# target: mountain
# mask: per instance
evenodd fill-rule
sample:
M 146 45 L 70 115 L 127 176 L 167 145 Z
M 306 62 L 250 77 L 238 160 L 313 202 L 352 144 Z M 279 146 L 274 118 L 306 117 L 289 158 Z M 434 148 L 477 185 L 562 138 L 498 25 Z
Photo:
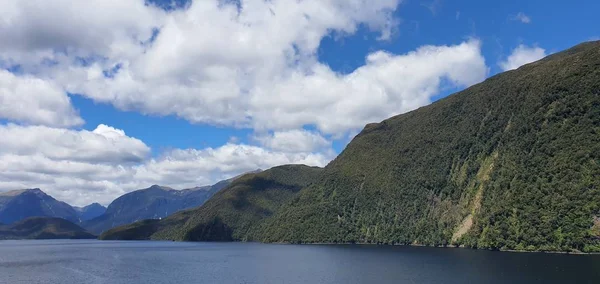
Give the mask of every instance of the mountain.
M 78 226 L 62 218 L 44 217 L 31 217 L 17 222 L 10 225 L 0 225 L 0 240 L 3 239 L 95 239 L 96 237 Z
M 107 208 L 105 213 L 98 217 L 83 223 L 83 227 L 94 233 L 99 234 L 111 228 L 145 219 L 158 219 L 166 217 L 176 212 L 186 209 L 197 207 L 201 205 L 217 192 L 230 184 L 234 178 L 218 182 L 211 186 L 205 186 L 182 190 L 175 190 L 171 188 L 155 185 L 148 188 L 128 193 L 114 200 Z
M 7 224 L 11 224 L 29 217 L 56 217 L 65 219 L 75 223 L 79 223 L 79 218 L 78 214 L 71 206 L 66 203 L 58 201 L 45 193 L 39 189 L 30 189 L 18 190 L 0 193 L 0 222 Z
M 161 220 L 147 220 L 109 230 L 102 235 L 100 239 L 121 239 L 132 240 L 155 239 L 198 241 L 216 241 L 249 240 L 254 239 L 255 235 L 260 234 L 260 224 L 278 210 L 280 206 L 296 195 L 299 190 L 316 180 L 322 171 L 321 168 L 310 167 L 302 165 L 287 165 L 273 168 L 262 172 L 246 174 L 236 179 L 228 186 L 216 194 L 201 207 L 179 212 Z
M 534 63 L 494 76 L 483 82 L 417 110 L 366 126 L 337 158 L 328 165 L 314 182 L 272 210 L 265 210 L 264 219 L 252 217 L 255 211 L 247 212 L 248 204 L 264 204 L 263 199 L 241 191 L 228 196 L 230 187 L 198 209 L 177 214 L 163 220 L 129 225 L 104 236 L 119 238 L 119 231 L 129 238 L 175 239 L 180 240 L 251 240 L 268 242 L 317 243 L 362 243 L 440 245 L 458 245 L 482 249 L 599 252 L 600 248 L 600 114 L 600 41 L 582 44 Z M 247 187 L 260 191 L 261 185 L 249 183 Z M 251 223 L 238 226 L 241 217 Z M 215 202 L 228 208 L 224 211 L 218 209 Z M 275 190 L 273 196 L 283 192 Z
M 302 192 L 292 203 L 281 210 L 266 225 L 260 240 L 270 242 L 352 242 L 397 244 L 456 245 L 486 249 L 561 251 L 600 251 L 600 150 L 600 42 L 588 42 L 512 71 L 497 75 L 479 84 L 420 109 L 367 126 L 327 168 L 320 180 Z
M 79 218 L 82 222 L 90 220 L 102 215 L 106 212 L 106 207 L 103 206 L 97 203 L 94 203 L 84 207 L 73 207 L 78 213 Z

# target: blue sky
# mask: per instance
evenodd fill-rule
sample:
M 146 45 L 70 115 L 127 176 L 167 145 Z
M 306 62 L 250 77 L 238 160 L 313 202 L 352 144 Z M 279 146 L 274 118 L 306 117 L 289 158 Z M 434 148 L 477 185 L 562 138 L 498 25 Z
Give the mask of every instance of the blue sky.
M 418 108 L 477 83 L 492 75 L 515 68 L 585 41 L 600 39 L 600 1 L 584 0 L 567 1 L 333 0 L 209 0 L 190 2 L 183 0 L 90 0 L 85 2 L 66 0 L 32 0 L 26 6 L 23 1 L 7 1 L 0 3 L 0 18 L 12 19 L 0 23 L 0 123 L 0 191 L 38 186 L 59 199 L 78 205 L 85 205 L 96 201 L 106 204 L 121 194 L 155 184 L 183 188 L 209 184 L 247 171 L 290 163 L 326 166 L 365 125 Z
M 384 50 L 398 54 L 409 52 L 423 45 L 441 45 L 458 43 L 470 37 L 479 38 L 482 42 L 482 52 L 490 69 L 490 76 L 503 71 L 496 63 L 510 54 L 514 48 L 521 44 L 541 47 L 551 53 L 565 49 L 584 41 L 594 39 L 600 35 L 600 20 L 595 12 L 600 11 L 600 2 L 591 0 L 565 1 L 544 1 L 540 0 L 520 1 L 479 1 L 467 0 L 457 1 L 439 0 L 429 1 L 409 0 L 403 2 L 394 14 L 401 20 L 396 33 L 390 41 L 377 41 L 378 33 L 370 31 L 366 26 L 361 26 L 356 34 L 345 36 L 333 34 L 324 38 L 318 51 L 318 59 L 339 73 L 350 73 L 365 63 L 365 58 L 368 53 L 379 50 Z M 121 111 L 108 104 L 96 103 L 89 99 L 72 95 L 73 103 L 86 121 L 85 129 L 93 130 L 98 124 L 103 123 L 125 130 L 132 136 L 140 138 L 152 148 L 155 155 L 169 148 L 182 148 L 217 147 L 228 142 L 233 137 L 237 137 L 240 141 L 251 142 L 252 130 L 202 124 L 194 124 L 174 116 L 153 116 Z M 462 88 L 448 88 L 434 98 L 442 98 Z M 523 23 L 515 18 L 521 12 L 531 19 L 531 23 Z M 337 141 L 333 148 L 340 153 L 347 141 Z M 172 1 L 154 1 L 163 6 Z M 186 1 L 177 1 L 179 7 L 184 7 Z

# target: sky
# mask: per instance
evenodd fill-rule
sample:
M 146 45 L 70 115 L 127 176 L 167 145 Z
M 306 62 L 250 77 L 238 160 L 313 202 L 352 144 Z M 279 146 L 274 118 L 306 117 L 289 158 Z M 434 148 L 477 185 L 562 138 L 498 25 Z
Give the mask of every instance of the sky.
M 338 155 L 365 124 L 379 121 L 421 107 L 501 73 L 586 41 L 600 40 L 600 1 L 590 0 L 559 1 L 391 0 L 203 0 L 189 1 L 135 0 L 34 0 L 0 2 L 0 191 L 38 187 L 58 199 L 79 206 L 97 202 L 106 205 L 124 193 L 158 184 L 180 189 L 211 184 L 247 171 L 294 163 L 324 166 Z

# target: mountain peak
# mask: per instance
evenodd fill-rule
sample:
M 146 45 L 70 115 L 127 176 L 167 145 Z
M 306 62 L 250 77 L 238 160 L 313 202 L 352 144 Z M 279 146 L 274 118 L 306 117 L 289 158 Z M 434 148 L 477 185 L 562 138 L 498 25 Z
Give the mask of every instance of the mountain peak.
M 79 221 L 76 210 L 71 206 L 55 199 L 38 188 L 30 188 L 1 193 L 2 199 L 0 206 L 0 222 L 7 224 L 11 224 L 29 217 L 39 216 L 44 217 L 56 217 L 65 219 L 75 223 Z
M 174 190 L 173 188 L 165 186 L 156 185 L 152 185 L 149 189 L 161 189 L 159 190 L 169 191 Z
M 41 189 L 37 188 L 33 188 L 29 189 L 26 189 L 14 190 L 6 192 L 2 192 L 1 191 L 0 196 L 11 196 L 11 197 L 20 195 L 24 193 L 32 193 L 40 195 L 46 195 Z

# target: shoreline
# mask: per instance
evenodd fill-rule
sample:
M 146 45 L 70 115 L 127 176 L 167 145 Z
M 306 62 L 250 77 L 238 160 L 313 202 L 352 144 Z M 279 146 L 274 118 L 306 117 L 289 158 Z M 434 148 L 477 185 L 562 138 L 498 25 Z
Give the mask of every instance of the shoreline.
M 522 250 L 496 249 L 484 249 L 472 248 L 466 247 L 462 245 L 458 246 L 451 245 L 445 246 L 434 246 L 419 244 L 387 244 L 365 243 L 328 243 L 324 242 L 312 243 L 301 243 L 279 242 L 261 242 L 245 241 L 248 243 L 270 244 L 287 245 L 350 245 L 373 246 L 381 246 L 383 247 L 388 246 L 392 247 L 396 246 L 415 247 L 441 248 L 446 249 L 462 249 L 478 251 L 502 252 L 517 253 L 533 253 L 556 254 L 583 255 L 600 255 L 600 252 L 593 252 L 589 253 L 578 251 L 569 252 L 565 251 L 544 251 L 536 250 L 532 251 Z M 234 241 L 237 242 L 244 243 L 244 241 Z
M 121 241 L 126 242 L 130 241 L 153 242 L 171 242 L 194 243 L 248 243 L 282 245 L 313 245 L 318 246 L 329 245 L 333 246 L 338 245 L 343 245 L 350 246 L 354 245 L 361 246 L 377 246 L 386 247 L 384 246 L 395 247 L 403 246 L 408 247 L 426 247 L 431 248 L 454 249 L 461 249 L 479 251 L 499 252 L 518 253 L 533 253 L 556 254 L 581 255 L 600 255 L 600 252 L 592 252 L 588 253 L 579 251 L 544 251 L 536 250 L 532 251 L 522 250 L 498 249 L 485 249 L 471 248 L 460 245 L 435 246 L 419 244 L 388 244 L 366 243 L 329 243 L 325 242 L 303 243 L 281 242 L 271 242 L 249 241 L 190 241 L 168 240 L 159 240 L 155 239 L 141 240 L 107 240 L 95 239 L 99 241 Z

